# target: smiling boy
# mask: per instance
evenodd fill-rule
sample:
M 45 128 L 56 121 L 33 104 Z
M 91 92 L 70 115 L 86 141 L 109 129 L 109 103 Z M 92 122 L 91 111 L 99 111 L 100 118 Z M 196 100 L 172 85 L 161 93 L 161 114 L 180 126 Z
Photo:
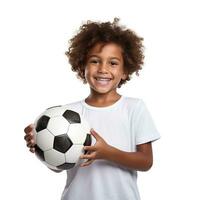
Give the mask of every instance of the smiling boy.
M 87 120 L 92 128 L 91 133 L 93 137 L 92 142 L 92 146 L 85 146 L 84 148 L 88 153 L 80 158 L 85 160 L 81 165 L 67 171 L 67 182 L 62 196 L 62 200 L 140 200 L 140 197 L 137 185 L 137 171 L 146 171 L 150 169 L 153 163 L 152 142 L 160 138 L 160 136 L 154 124 L 151 116 L 143 101 L 139 98 L 127 97 L 120 95 L 117 89 L 130 80 L 131 76 L 135 71 L 137 75 L 143 63 L 143 51 L 142 38 L 138 37 L 134 32 L 119 25 L 116 18 L 113 23 L 108 22 L 102 23 L 89 21 L 81 26 L 79 32 L 70 41 L 70 47 L 66 53 L 69 59 L 73 71 L 77 72 L 78 77 L 90 86 L 90 94 L 83 100 L 66 105 L 71 109 L 83 115 Z M 34 152 L 33 127 L 29 126 L 25 129 L 26 134 L 25 139 L 30 150 Z

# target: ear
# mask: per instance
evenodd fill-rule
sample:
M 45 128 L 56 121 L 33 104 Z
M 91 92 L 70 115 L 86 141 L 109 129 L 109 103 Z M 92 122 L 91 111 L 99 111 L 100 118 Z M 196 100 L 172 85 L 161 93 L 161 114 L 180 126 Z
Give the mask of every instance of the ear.
M 123 74 L 121 79 L 124 80 L 126 79 L 128 75 L 126 74 L 128 73 L 125 73 Z
M 83 80 L 83 84 L 84 82 L 86 85 L 87 81 L 85 77 L 85 68 L 82 68 L 81 73 L 81 79 Z

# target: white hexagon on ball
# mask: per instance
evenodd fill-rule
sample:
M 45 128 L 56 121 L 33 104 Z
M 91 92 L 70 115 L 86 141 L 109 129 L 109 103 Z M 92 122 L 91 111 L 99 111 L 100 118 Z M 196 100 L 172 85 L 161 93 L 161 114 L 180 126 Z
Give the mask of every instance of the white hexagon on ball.
M 78 162 L 78 161 L 80 158 L 81 154 L 85 153 L 84 152 L 83 149 L 83 145 L 73 145 L 65 154 L 65 158 L 67 163 L 74 163 Z
M 70 125 L 68 121 L 63 117 L 61 116 L 56 117 L 50 118 L 50 119 L 48 123 L 47 129 L 55 136 L 67 133 L 68 131 L 69 125 Z
M 53 106 L 55 107 L 51 107 L 46 110 L 43 114 L 45 114 L 47 116 L 51 117 L 62 116 L 66 109 L 65 110 L 64 106 Z
M 88 122 L 84 119 L 83 118 L 82 116 L 81 119 L 81 124 L 82 128 L 84 131 L 85 132 L 89 134 L 90 134 L 90 129 L 91 129 Z
M 53 149 L 49 150 L 44 152 L 45 163 L 46 162 L 50 165 L 54 166 L 58 166 L 64 164 L 65 162 L 65 156 L 64 154 Z
M 54 136 L 46 129 L 45 129 L 41 131 L 36 134 L 36 142 L 38 146 L 39 146 L 41 150 L 45 151 L 53 148 Z
M 52 107 L 51 107 L 47 109 L 38 116 L 35 121 L 37 121 L 40 117 L 44 115 L 49 117 L 52 118 L 50 117 L 62 116 L 63 112 L 64 114 L 65 108 L 64 110 L 63 106 L 54 106 Z
M 84 143 L 86 139 L 87 133 L 85 130 L 85 128 L 81 125 L 83 124 L 78 123 L 76 124 L 70 124 L 69 129 L 67 134 L 69 138 L 70 138 L 74 145 L 75 144 L 84 144 Z

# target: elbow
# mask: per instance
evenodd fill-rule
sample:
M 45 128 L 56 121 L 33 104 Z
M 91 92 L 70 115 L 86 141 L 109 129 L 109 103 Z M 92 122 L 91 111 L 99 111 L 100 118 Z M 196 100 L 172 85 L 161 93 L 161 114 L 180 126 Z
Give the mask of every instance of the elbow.
M 151 160 L 146 160 L 144 164 L 142 169 L 140 170 L 142 171 L 146 172 L 144 171 L 149 171 L 153 165 L 153 161 Z
M 153 162 L 149 162 L 151 163 L 148 163 L 145 169 L 145 171 L 149 171 L 153 165 Z

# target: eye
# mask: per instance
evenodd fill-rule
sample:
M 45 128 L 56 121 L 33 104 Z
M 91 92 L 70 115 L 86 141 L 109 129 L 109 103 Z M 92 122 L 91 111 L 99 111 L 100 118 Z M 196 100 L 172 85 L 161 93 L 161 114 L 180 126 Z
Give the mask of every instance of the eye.
M 110 63 L 113 67 L 114 66 L 119 64 L 115 61 L 111 61 Z
M 99 62 L 99 60 L 95 59 L 92 59 L 88 62 L 94 64 L 100 63 Z

